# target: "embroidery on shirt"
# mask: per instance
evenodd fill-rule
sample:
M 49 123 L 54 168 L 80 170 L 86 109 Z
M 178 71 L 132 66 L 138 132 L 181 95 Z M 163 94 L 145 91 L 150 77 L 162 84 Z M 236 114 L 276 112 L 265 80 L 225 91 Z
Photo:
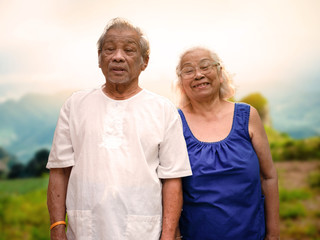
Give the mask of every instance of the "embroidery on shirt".
M 116 148 L 120 147 L 123 141 L 123 125 L 125 113 L 124 106 L 121 104 L 115 103 L 112 108 L 104 118 L 104 130 L 102 136 L 102 141 L 99 146 L 99 147 L 103 147 L 108 149 L 112 148 Z

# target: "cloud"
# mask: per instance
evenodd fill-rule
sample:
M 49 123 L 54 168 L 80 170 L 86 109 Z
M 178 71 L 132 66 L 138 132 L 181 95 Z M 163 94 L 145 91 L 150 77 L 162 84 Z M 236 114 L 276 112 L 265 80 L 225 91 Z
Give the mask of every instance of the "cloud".
M 179 55 L 185 48 L 195 45 L 204 45 L 217 51 L 231 73 L 235 73 L 235 82 L 243 93 L 250 87 L 254 89 L 288 79 L 288 75 L 298 66 L 302 69 L 311 64 L 314 58 L 320 55 L 320 33 L 318 29 L 320 2 L 316 0 L 301 1 L 297 0 L 243 1 L 215 1 L 167 0 L 155 2 L 144 0 L 131 1 L 121 0 L 115 2 L 96 0 L 91 1 L 35 0 L 25 1 L 13 0 L 0 2 L 0 26 L 3 33 L 0 42 L 0 83 L 21 86 L 21 82 L 29 83 L 33 90 L 43 91 L 46 86 L 52 87 L 52 91 L 59 88 L 86 87 L 97 86 L 104 81 L 97 64 L 96 42 L 106 24 L 111 18 L 119 16 L 125 17 L 142 28 L 146 32 L 151 44 L 151 58 L 146 72 L 141 75 L 143 82 L 151 81 L 160 88 L 161 78 L 164 78 L 163 95 L 168 95 L 165 89 L 170 89 L 170 82 L 175 79 L 175 68 Z M 8 91 L 5 96 L 11 96 Z

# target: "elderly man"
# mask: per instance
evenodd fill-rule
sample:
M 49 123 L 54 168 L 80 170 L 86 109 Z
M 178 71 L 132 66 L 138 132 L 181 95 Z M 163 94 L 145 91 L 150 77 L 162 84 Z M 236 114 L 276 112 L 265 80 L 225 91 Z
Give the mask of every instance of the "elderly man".
M 50 175 L 47 200 L 51 224 L 51 239 L 97 240 L 101 239 L 156 240 L 174 240 L 182 204 L 181 177 L 191 175 L 190 166 L 182 130 L 182 123 L 175 107 L 166 99 L 139 87 L 139 74 L 147 68 L 149 57 L 149 44 L 140 29 L 122 19 L 116 18 L 111 21 L 98 41 L 98 51 L 99 65 L 106 80 L 104 86 L 93 90 L 76 92 L 66 101 L 60 113 L 47 166 L 50 170 Z M 65 234 L 65 218 L 66 212 L 68 217 L 68 228 Z

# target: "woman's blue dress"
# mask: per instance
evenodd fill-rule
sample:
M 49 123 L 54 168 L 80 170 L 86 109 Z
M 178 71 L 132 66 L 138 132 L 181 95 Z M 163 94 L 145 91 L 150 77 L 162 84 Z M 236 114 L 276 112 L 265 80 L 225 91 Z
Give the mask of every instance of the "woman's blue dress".
M 184 240 L 259 240 L 264 239 L 265 233 L 264 198 L 262 194 L 260 179 L 259 163 L 258 158 L 253 148 L 248 130 L 248 126 L 250 111 L 250 106 L 242 103 L 235 103 L 233 122 L 232 128 L 228 136 L 224 139 L 218 142 L 202 142 L 196 139 L 192 133 L 181 110 L 179 110 L 183 124 L 184 135 L 187 145 L 193 175 L 182 179 L 183 183 L 183 193 L 184 200 L 179 226 Z

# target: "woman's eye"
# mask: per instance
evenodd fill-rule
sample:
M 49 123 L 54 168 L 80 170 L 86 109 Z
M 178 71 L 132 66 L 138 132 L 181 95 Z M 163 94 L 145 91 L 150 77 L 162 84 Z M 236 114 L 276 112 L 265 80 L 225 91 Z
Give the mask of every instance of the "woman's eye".
M 194 72 L 195 71 L 191 68 L 189 69 L 185 69 L 184 73 L 186 74 L 190 74 Z

